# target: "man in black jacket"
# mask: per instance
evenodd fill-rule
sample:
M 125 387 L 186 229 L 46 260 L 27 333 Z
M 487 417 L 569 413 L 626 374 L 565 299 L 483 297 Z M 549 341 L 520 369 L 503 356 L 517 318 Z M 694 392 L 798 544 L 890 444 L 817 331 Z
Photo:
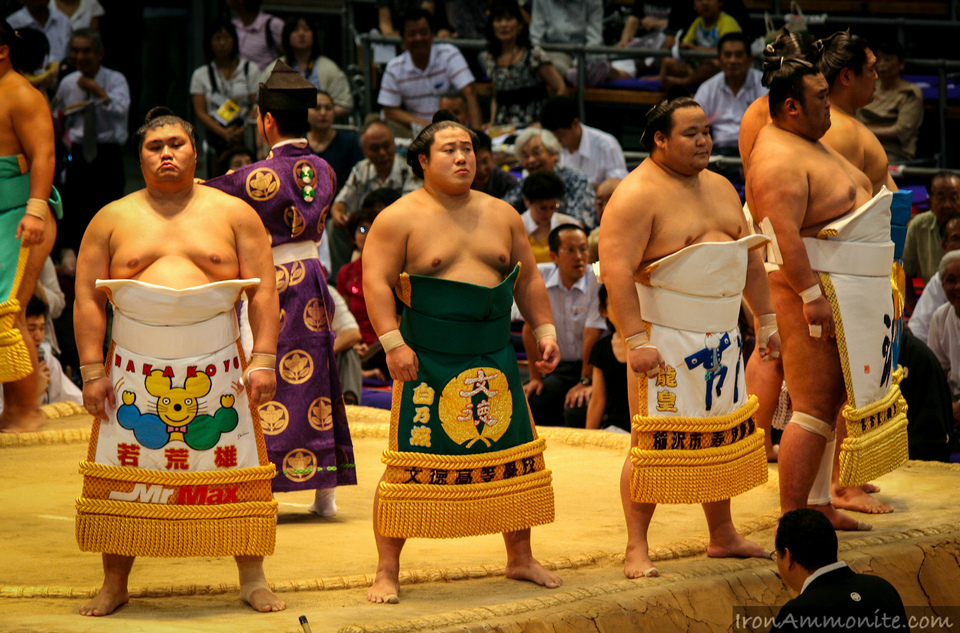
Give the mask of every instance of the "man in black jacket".
M 896 589 L 887 581 L 879 577 L 856 573 L 843 562 L 837 562 L 838 541 L 835 530 L 823 513 L 811 509 L 797 509 L 785 513 L 780 519 L 775 541 L 778 570 L 783 581 L 799 595 L 781 608 L 774 625 L 773 631 L 863 632 L 872 631 L 896 631 L 909 632 L 904 606 Z

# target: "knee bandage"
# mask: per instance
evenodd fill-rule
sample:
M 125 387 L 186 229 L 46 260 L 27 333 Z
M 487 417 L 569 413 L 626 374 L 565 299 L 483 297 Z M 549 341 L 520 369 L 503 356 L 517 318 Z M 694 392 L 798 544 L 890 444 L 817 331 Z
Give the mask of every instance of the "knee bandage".
M 834 437 L 834 429 L 829 423 L 804 413 L 797 411 L 793 411 L 789 424 L 795 424 L 806 431 L 823 437 L 828 441 Z
M 808 505 L 824 505 L 830 503 L 830 489 L 835 441 L 835 435 L 833 427 L 828 423 L 805 413 L 794 411 L 789 424 L 795 424 L 806 431 L 824 438 L 826 442 L 817 473 L 809 493 L 807 501 Z

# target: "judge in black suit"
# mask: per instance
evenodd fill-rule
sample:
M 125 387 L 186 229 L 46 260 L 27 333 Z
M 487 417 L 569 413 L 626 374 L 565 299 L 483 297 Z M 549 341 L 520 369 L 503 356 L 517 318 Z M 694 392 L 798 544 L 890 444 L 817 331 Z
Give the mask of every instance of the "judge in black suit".
M 893 631 L 910 633 L 903 604 L 896 589 L 887 581 L 879 577 L 854 573 L 845 562 L 837 561 L 838 541 L 834 528 L 822 512 L 811 509 L 798 509 L 787 512 L 781 517 L 775 539 L 777 565 L 783 582 L 800 594 L 781 608 L 772 631 L 839 632 L 860 632 Z

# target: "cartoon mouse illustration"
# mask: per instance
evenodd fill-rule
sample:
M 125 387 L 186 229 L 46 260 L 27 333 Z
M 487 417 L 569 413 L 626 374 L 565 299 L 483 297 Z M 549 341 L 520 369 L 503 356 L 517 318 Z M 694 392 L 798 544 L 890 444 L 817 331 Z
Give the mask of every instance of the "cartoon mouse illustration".
M 213 415 L 199 414 L 201 398 L 207 395 L 211 388 L 211 381 L 207 373 L 197 372 L 195 376 L 185 378 L 184 387 L 173 387 L 171 379 L 163 376 L 162 370 L 154 370 L 144 381 L 147 392 L 156 398 L 155 413 L 142 413 L 135 404 L 137 394 L 125 390 L 122 395 L 123 404 L 117 410 L 117 420 L 122 428 L 133 431 L 138 442 L 148 449 L 158 449 L 173 441 L 182 441 L 195 450 L 208 450 L 217 444 L 222 433 L 231 431 L 237 426 L 239 418 L 237 411 L 233 408 L 235 397 L 229 394 L 220 397 L 221 407 Z

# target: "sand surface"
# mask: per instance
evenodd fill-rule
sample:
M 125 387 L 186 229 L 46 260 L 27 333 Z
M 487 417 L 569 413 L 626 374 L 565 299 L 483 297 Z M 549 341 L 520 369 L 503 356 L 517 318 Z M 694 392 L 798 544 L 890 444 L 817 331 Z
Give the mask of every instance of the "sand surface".
M 629 438 L 605 433 L 545 428 L 547 465 L 553 470 L 556 495 L 556 522 L 533 530 L 534 554 L 544 563 L 559 570 L 566 584 L 557 591 L 503 578 L 504 548 L 499 535 L 451 540 L 410 540 L 404 550 L 401 605 L 369 605 L 364 597 L 377 563 L 371 524 L 373 491 L 383 469 L 379 456 L 387 441 L 383 412 L 350 407 L 359 485 L 337 489 L 338 516 L 324 519 L 306 512 L 313 492 L 280 493 L 276 553 L 265 561 L 266 576 L 289 606 L 286 612 L 257 615 L 238 600 L 236 568 L 231 559 L 138 559 L 131 576 L 132 602 L 107 619 L 79 617 L 77 607 L 100 586 L 100 555 L 80 552 L 74 537 L 74 503 L 82 487 L 76 464 L 86 455 L 85 433 L 91 418 L 81 415 L 52 421 L 42 433 L 23 436 L 0 435 L 0 533 L 4 554 L 0 559 L 0 631 L 125 631 L 269 632 L 300 631 L 297 616 L 306 614 L 315 633 L 353 626 L 402 631 L 401 620 L 560 594 L 622 580 L 622 553 L 626 538 L 617 486 Z M 877 498 L 896 507 L 896 513 L 873 518 L 878 536 L 928 525 L 960 522 L 960 507 L 948 500 L 959 472 L 912 463 L 876 482 L 884 488 Z M 650 532 L 652 551 L 665 578 L 630 582 L 655 584 L 669 581 L 670 574 L 705 558 L 706 526 L 699 506 L 662 506 L 657 510 Z M 772 547 L 778 500 L 775 464 L 768 483 L 732 500 L 734 522 L 764 547 Z

